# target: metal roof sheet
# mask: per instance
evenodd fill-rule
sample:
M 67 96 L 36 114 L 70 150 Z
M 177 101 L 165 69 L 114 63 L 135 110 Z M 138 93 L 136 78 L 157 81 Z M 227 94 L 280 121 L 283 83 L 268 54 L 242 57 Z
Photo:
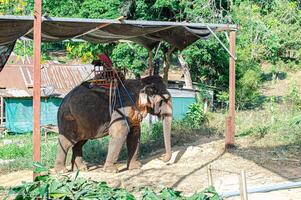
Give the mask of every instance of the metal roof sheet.
M 66 95 L 70 90 L 83 81 L 87 79 L 90 74 L 91 76 L 92 65 L 75 65 L 47 63 L 42 65 L 41 72 L 41 84 L 42 96 L 47 96 L 44 91 L 45 88 L 50 87 L 55 88 L 51 95 L 62 97 Z M 8 63 L 0 74 L 0 95 L 7 97 L 31 97 L 33 94 L 33 66 L 30 62 L 25 64 L 9 64 L 13 62 L 8 61 Z

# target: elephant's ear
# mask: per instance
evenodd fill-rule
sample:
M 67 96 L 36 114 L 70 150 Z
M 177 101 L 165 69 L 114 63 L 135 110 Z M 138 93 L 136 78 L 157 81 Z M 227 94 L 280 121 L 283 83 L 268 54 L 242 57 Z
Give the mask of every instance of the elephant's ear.
M 162 95 L 164 100 L 165 101 L 166 101 L 170 99 L 172 97 L 168 94 L 164 94 Z
M 146 93 L 142 92 L 139 94 L 139 104 L 142 106 L 147 106 L 148 102 L 148 95 Z

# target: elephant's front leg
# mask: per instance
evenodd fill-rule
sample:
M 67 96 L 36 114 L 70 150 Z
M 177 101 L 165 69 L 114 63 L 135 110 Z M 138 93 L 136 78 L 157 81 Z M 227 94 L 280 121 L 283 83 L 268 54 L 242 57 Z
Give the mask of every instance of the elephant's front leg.
M 140 124 L 137 124 L 131 128 L 131 130 L 128 136 L 127 137 L 127 145 L 128 157 L 127 168 L 130 170 L 136 169 L 140 169 L 142 165 L 138 160 L 138 157 L 140 145 L 140 134 L 141 136 Z
M 118 172 L 118 168 L 114 165 L 117 161 L 119 154 L 126 139 L 128 134 L 128 129 L 125 120 L 120 119 L 118 122 L 118 118 L 116 121 L 112 123 L 109 131 L 110 133 L 111 138 L 109 143 L 108 152 L 106 160 L 104 167 L 104 171 L 109 172 Z

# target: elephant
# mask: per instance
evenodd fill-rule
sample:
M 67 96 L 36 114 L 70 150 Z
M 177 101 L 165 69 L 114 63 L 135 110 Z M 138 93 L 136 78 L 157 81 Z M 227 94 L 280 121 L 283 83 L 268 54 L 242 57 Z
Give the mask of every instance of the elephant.
M 172 102 L 172 98 L 160 76 L 154 75 L 139 79 L 127 79 L 121 82 L 119 81 L 117 86 L 120 96 L 121 101 L 116 100 L 115 107 L 110 109 L 110 99 L 113 96 L 107 90 L 103 90 L 96 87 L 91 88 L 89 82 L 84 82 L 72 89 L 63 99 L 58 111 L 58 127 L 59 131 L 57 157 L 56 155 L 55 168 L 56 173 L 66 172 L 66 157 L 69 149 L 72 147 L 71 170 L 77 169 L 80 170 L 87 170 L 87 166 L 84 164 L 83 159 L 82 146 L 90 139 L 102 138 L 109 135 L 110 139 L 108 147 L 108 151 L 104 166 L 104 171 L 109 172 L 118 172 L 116 164 L 118 157 L 124 143 L 126 142 L 127 148 L 127 170 L 139 169 L 142 165 L 138 158 L 141 131 L 140 126 L 141 120 L 149 113 L 157 116 L 163 120 L 163 130 L 165 150 L 165 154 L 160 157 L 162 161 L 167 162 L 171 159 L 172 152 L 171 147 Z

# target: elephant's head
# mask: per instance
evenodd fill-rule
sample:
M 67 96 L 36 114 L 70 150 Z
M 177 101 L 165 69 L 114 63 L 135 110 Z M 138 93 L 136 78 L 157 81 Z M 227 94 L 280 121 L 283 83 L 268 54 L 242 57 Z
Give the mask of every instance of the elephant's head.
M 150 76 L 145 78 L 141 79 L 142 87 L 139 94 L 139 102 L 140 106 L 146 107 L 148 113 L 155 115 L 163 119 L 163 128 L 164 140 L 166 152 L 165 157 L 161 160 L 168 162 L 171 158 L 172 153 L 171 148 L 171 135 L 172 113 L 172 98 L 165 85 L 162 78 L 158 76 Z

